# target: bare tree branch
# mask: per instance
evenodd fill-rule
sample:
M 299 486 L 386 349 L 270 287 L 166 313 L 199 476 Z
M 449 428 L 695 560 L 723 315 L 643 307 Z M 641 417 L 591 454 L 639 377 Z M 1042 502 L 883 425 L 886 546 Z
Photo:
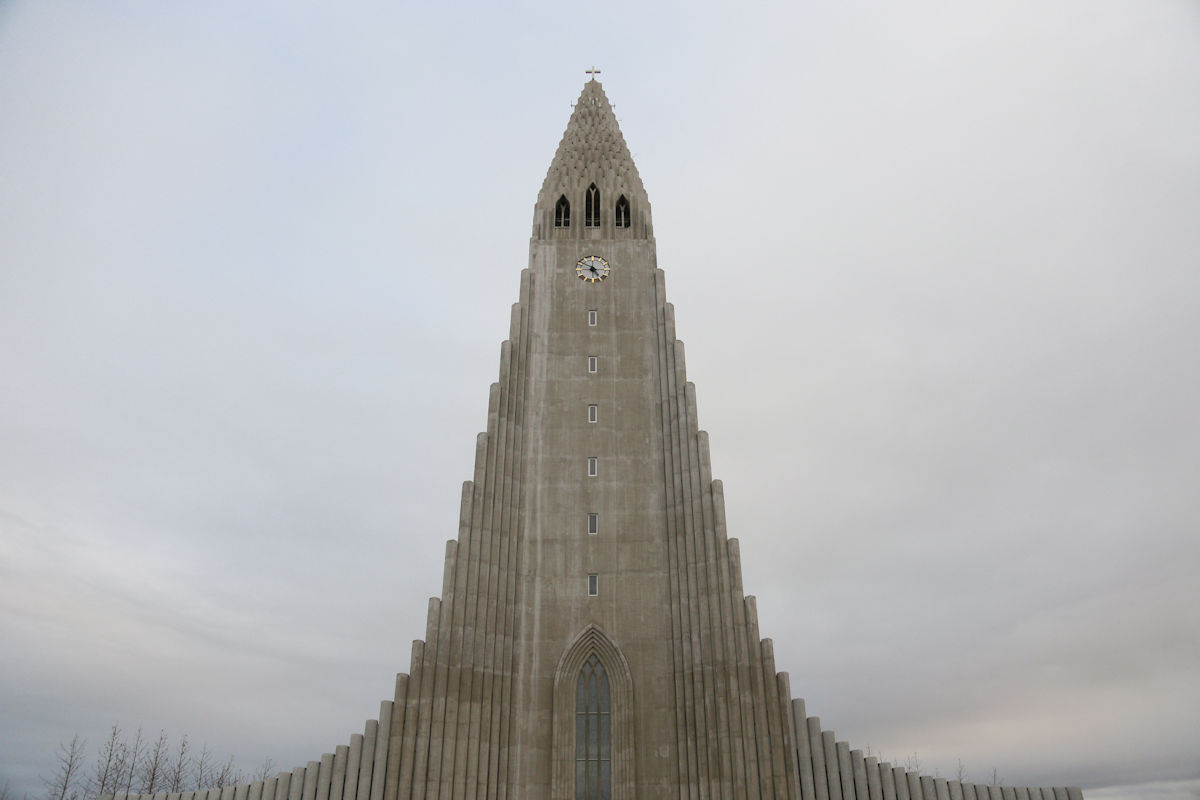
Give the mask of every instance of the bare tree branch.
M 123 781 L 124 791 L 128 793 L 133 792 L 133 784 L 139 770 L 145 749 L 145 744 L 140 726 L 136 732 L 135 738 L 132 746 L 122 746 L 124 758 L 122 766 L 124 770 Z
M 169 768 L 169 746 L 166 731 L 160 731 L 160 735 L 150 746 L 139 771 L 140 783 L 140 792 L 144 794 L 152 794 L 160 790 L 166 781 L 166 774 Z
M 176 749 L 176 757 L 169 770 L 166 786 L 168 792 L 180 792 L 185 790 L 186 778 L 192 763 L 192 759 L 190 755 L 190 745 L 188 736 L 184 733 Z
M 216 782 L 214 788 L 220 788 L 241 783 L 246 782 L 244 774 L 236 767 L 232 754 L 228 760 L 217 773 L 215 778 Z
M 251 774 L 251 781 L 264 781 L 275 773 L 275 766 L 272 758 L 266 757 L 256 771 Z
M 193 760 L 193 784 L 196 789 L 206 789 L 215 788 L 214 782 L 215 777 L 211 751 L 207 744 L 203 744 L 199 757 Z
M 120 740 L 120 729 L 118 724 L 114 724 L 111 728 L 108 736 L 100 746 L 92 772 L 85 782 L 85 794 L 89 797 L 97 797 L 115 792 L 120 780 L 123 769 L 122 749 L 124 745 Z
M 46 789 L 45 800 L 79 800 L 79 784 L 83 776 L 83 763 L 85 755 L 86 742 L 76 734 L 67 746 L 60 743 L 56 757 L 57 765 L 55 774 L 49 779 L 42 778 Z

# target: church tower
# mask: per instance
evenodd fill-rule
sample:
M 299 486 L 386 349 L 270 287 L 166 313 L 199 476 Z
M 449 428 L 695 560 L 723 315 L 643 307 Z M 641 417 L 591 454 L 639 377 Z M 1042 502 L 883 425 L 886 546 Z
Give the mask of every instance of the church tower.
M 594 78 L 585 84 L 535 203 L 529 256 L 489 400 L 486 432 L 478 436 L 473 478 L 463 485 L 458 538 L 447 543 L 441 598 L 430 599 L 425 640 L 414 642 L 409 672 L 397 676 L 395 694 L 351 741 L 316 761 L 264 781 L 152 800 L 952 800 L 1060 800 L 1083 797 L 1079 790 L 988 787 L 919 775 L 853 751 L 792 698 L 787 674 L 776 672 L 770 639 L 760 639 L 754 598 L 743 595 L 738 541 L 727 538 L 721 483 L 712 479 L 707 435 L 698 429 L 694 386 L 686 381 L 683 350 L 657 262 L 650 204 L 605 92 Z
M 685 381 L 682 344 L 675 339 L 672 308 L 665 300 L 663 272 L 657 268 L 650 204 L 603 88 L 593 79 L 584 87 L 535 205 L 529 267 L 524 276 L 511 339 L 519 363 L 515 381 L 500 379 L 501 397 L 517 392 L 519 451 L 513 452 L 517 503 L 515 527 L 499 534 L 515 538 L 518 589 L 512 611 L 515 630 L 510 782 L 536 797 L 592 797 L 794 797 L 786 681 L 775 674 L 769 643 L 759 642 L 754 609 L 742 595 L 736 545 L 726 540 L 721 489 L 711 478 L 706 437 L 697 428 L 694 388 Z M 599 695 L 595 753 L 591 748 L 591 709 L 576 696 L 589 669 L 604 677 L 609 691 Z
M 459 540 L 449 546 L 442 600 L 431 608 L 428 637 L 415 653 L 404 702 L 406 733 L 395 750 L 399 799 L 428 796 L 436 783 L 439 797 L 648 798 L 792 798 L 798 793 L 785 677 L 775 674 L 770 644 L 759 640 L 754 604 L 742 596 L 736 543 L 726 540 L 721 488 L 710 476 L 707 439 L 697 428 L 694 389 L 685 379 L 683 357 L 657 264 L 649 200 L 601 84 L 593 79 L 583 89 L 535 204 L 530 253 L 490 401 L 487 432 L 479 436 L 474 479 L 464 487 Z M 407 715 L 422 716 L 409 739 Z

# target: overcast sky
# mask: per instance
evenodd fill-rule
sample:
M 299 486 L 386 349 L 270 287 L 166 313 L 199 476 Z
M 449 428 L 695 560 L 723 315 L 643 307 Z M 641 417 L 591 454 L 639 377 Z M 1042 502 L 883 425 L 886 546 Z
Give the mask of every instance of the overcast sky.
M 741 539 L 746 585 L 795 692 L 837 737 L 899 763 L 916 752 L 923 769 L 1015 784 L 1081 784 L 1092 798 L 1200 796 L 1200 6 L 1188 0 L 1070 0 L 495 3 L 0 0 L 0 784 L 37 794 L 57 744 L 78 732 L 93 750 L 112 723 L 189 736 L 251 769 L 267 756 L 289 770 L 347 741 L 390 695 L 440 584 L 445 539 L 451 537 L 527 253 L 533 202 L 591 64 L 598 67 L 652 201 L 660 255 L 733 535 Z

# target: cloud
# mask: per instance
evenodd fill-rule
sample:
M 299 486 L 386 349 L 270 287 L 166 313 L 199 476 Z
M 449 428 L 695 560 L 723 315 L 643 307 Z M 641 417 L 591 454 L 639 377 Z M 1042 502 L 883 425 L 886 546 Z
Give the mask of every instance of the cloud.
M 0 702 L 12 715 L 2 773 L 32 792 L 55 743 L 78 731 L 95 741 L 113 721 L 188 734 L 244 761 L 305 762 L 371 717 L 424 627 L 424 598 L 439 591 L 444 540 L 456 534 L 460 481 L 467 478 L 523 261 L 533 200 L 588 64 L 598 63 L 653 202 L 659 251 L 734 536 L 741 539 L 746 582 L 795 692 L 843 738 L 894 754 L 914 751 L 945 775 L 961 757 L 974 772 L 997 767 L 1011 782 L 1129 783 L 1194 775 L 1196 689 L 1197 438 L 1190 403 L 1197 389 L 1200 132 L 1194 14 L 1183 6 L 1076 3 L 947 7 L 931 4 L 613 6 L 604 15 L 528 5 L 518 12 L 364 3 L 353 14 L 270 3 L 259 8 L 9 5 L 0 32 L 0 175 L 0 410 L 0 632 L 12 653 L 1 665 Z

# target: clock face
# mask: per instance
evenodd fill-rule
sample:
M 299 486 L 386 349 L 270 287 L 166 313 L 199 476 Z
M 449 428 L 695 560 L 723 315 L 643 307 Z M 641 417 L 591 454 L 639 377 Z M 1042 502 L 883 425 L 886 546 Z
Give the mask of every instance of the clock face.
M 610 266 L 606 260 L 598 256 L 593 255 L 584 257 L 577 262 L 576 270 L 579 277 L 583 280 L 592 283 L 602 281 L 607 278 L 610 272 Z

